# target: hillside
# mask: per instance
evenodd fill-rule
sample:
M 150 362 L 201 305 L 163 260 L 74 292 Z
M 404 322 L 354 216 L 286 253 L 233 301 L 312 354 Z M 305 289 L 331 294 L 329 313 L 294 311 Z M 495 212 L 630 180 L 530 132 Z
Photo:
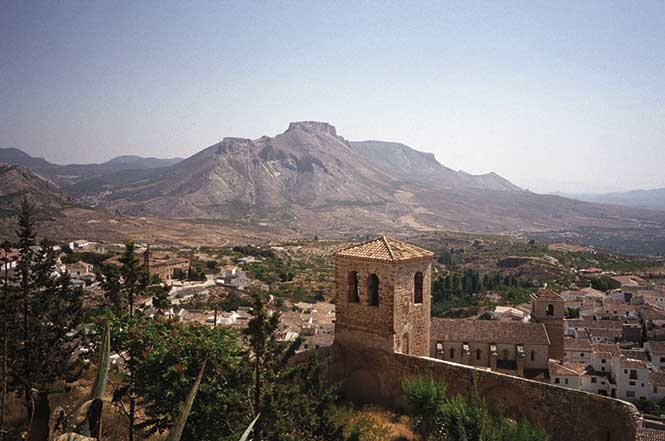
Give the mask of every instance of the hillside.
M 386 173 L 398 179 L 403 183 L 408 183 L 437 188 L 476 188 L 501 191 L 521 191 L 521 189 L 495 173 L 490 173 L 482 175 L 474 175 L 461 171 L 455 171 L 443 165 L 436 160 L 433 154 L 421 152 L 403 144 L 390 142 L 374 141 L 351 142 L 352 148 L 357 151 L 371 163 Z
M 619 192 L 600 194 L 572 194 L 568 196 L 583 201 L 620 205 L 630 207 L 642 208 L 665 211 L 665 187 L 660 189 L 642 190 L 637 190 L 625 192 Z
M 63 209 L 73 205 L 72 201 L 60 191 L 54 184 L 24 168 L 13 164 L 0 163 L 0 217 L 14 216 L 24 196 L 35 206 L 37 217 L 41 219 L 47 219 L 61 214 Z
M 555 241 L 567 236 L 589 238 L 585 244 L 603 243 L 618 237 L 634 252 L 646 251 L 651 254 L 660 250 L 665 228 L 662 213 L 651 210 L 585 202 L 559 196 L 541 195 L 523 190 L 496 174 L 473 175 L 453 170 L 438 162 L 432 154 L 420 152 L 402 144 L 377 141 L 348 142 L 328 123 L 307 121 L 291 123 L 286 131 L 273 137 L 264 136 L 255 140 L 230 137 L 170 166 L 145 168 L 160 163 L 136 157 L 120 157 L 103 164 L 58 166 L 37 160 L 34 171 L 58 183 L 60 188 L 83 203 L 125 215 L 167 219 L 194 219 L 207 222 L 238 222 L 252 227 L 288 230 L 295 235 L 354 236 L 379 233 L 396 234 L 442 230 L 481 233 L 531 234 L 537 232 L 553 232 Z

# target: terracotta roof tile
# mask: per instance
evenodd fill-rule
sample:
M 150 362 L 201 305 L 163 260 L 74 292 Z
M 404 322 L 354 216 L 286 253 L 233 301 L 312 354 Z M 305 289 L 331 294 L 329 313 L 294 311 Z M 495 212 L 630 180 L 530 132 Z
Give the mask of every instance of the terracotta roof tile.
M 572 350 L 579 351 L 586 351 L 591 352 L 592 348 L 591 341 L 586 338 L 582 338 L 564 337 L 564 347 L 566 351 Z
M 639 428 L 637 435 L 637 441 L 665 441 L 665 431 L 655 430 L 656 429 Z
M 651 340 L 649 341 L 648 342 L 649 352 L 653 354 L 661 354 L 665 353 L 665 341 Z
M 564 299 L 562 296 L 551 289 L 547 288 L 542 288 L 544 289 L 540 289 L 536 294 L 537 299 L 547 300 L 554 300 L 563 301 Z
M 587 371 L 587 365 L 583 363 L 575 362 L 565 362 L 561 363 L 555 360 L 548 360 L 548 368 L 551 375 L 566 376 L 579 376 L 584 375 Z
M 550 341 L 543 323 L 503 322 L 488 320 L 465 320 L 433 318 L 431 324 L 431 339 L 438 341 L 461 342 L 480 342 L 504 344 L 533 344 L 548 345 Z
M 382 237 L 348 247 L 337 252 L 335 256 L 357 259 L 373 261 L 390 263 L 432 258 L 434 253 L 416 246 L 400 241 L 382 236 Z

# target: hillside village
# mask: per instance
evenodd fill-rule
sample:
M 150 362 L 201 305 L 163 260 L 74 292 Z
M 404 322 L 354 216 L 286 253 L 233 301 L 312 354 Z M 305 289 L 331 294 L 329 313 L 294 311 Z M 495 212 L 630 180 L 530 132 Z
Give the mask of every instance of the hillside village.
M 487 291 L 480 295 L 482 307 L 465 319 L 432 317 L 429 355 L 442 360 L 481 368 L 572 389 L 634 402 L 644 413 L 644 433 L 660 430 L 665 438 L 665 418 L 660 417 L 665 400 L 665 285 L 656 266 L 641 272 L 624 274 L 599 267 L 567 268 L 574 280 L 565 289 L 556 291 L 547 287 L 548 282 L 535 281 L 526 302 L 514 304 L 502 299 L 500 292 Z M 301 351 L 330 347 L 335 341 L 335 307 L 337 302 L 331 263 L 333 253 L 344 246 L 343 242 L 316 241 L 223 249 L 164 249 L 146 244 L 136 243 L 136 251 L 151 276 L 151 286 L 164 288 L 167 295 L 167 305 L 155 305 L 150 297 L 143 298 L 142 314 L 148 317 L 163 315 L 182 322 L 244 329 L 252 317 L 248 293 L 257 290 L 279 297 L 277 304 L 281 310 L 280 339 L 287 342 L 302 338 Z M 119 265 L 118 256 L 124 245 L 75 240 L 54 247 L 59 251 L 57 271 L 70 274 L 73 285 L 85 290 L 89 303 L 102 296 L 97 265 Z M 16 249 L 2 250 L 0 270 L 10 278 L 20 257 Z M 523 261 L 515 255 L 507 266 L 505 257 L 497 260 L 496 265 L 513 267 L 525 262 L 533 265 L 533 257 Z M 580 252 L 580 247 L 549 246 L 549 254 L 559 251 Z M 451 271 L 450 265 L 437 264 L 433 270 L 436 278 Z M 548 256 L 540 259 L 548 266 L 559 262 L 554 257 Z M 483 249 L 476 238 L 470 242 L 472 248 Z M 561 275 L 549 283 L 561 287 Z M 513 251 L 523 246 L 518 243 Z

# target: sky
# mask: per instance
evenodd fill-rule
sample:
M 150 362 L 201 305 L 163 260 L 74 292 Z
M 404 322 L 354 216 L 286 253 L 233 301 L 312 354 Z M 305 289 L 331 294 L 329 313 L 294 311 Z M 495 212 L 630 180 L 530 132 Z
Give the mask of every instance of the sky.
M 330 122 L 348 140 L 374 139 L 399 142 L 433 154 L 444 165 L 476 174 L 494 171 L 521 186 L 539 192 L 598 192 L 665 187 L 665 1 L 545 1 L 327 2 L 119 1 L 112 2 L 0 0 L 0 147 L 15 147 L 57 163 L 100 162 L 122 154 L 163 157 L 188 156 L 229 136 L 256 138 L 283 132 L 291 121 L 313 120 Z

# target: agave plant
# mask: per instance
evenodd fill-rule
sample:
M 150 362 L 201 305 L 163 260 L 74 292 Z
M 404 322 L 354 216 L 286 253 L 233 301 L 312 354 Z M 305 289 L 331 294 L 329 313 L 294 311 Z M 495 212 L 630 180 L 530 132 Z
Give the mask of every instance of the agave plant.
M 239 441 L 248 441 L 249 437 L 249 436 L 253 430 L 253 428 L 258 419 L 260 415 L 259 413 L 255 418 L 250 424 L 245 431 Z
M 108 380 L 110 365 L 110 329 L 107 322 L 104 327 L 104 333 L 99 358 L 97 374 L 90 395 L 87 400 L 80 404 L 69 418 L 62 407 L 57 407 L 51 415 L 48 440 L 53 441 L 80 441 L 99 440 L 101 433 L 103 402 L 105 387 Z
M 203 363 L 192 387 L 188 393 L 184 403 L 183 408 L 180 413 L 168 435 L 167 441 L 180 441 L 184 427 L 192 407 L 195 398 L 201 383 L 207 363 L 207 357 Z

